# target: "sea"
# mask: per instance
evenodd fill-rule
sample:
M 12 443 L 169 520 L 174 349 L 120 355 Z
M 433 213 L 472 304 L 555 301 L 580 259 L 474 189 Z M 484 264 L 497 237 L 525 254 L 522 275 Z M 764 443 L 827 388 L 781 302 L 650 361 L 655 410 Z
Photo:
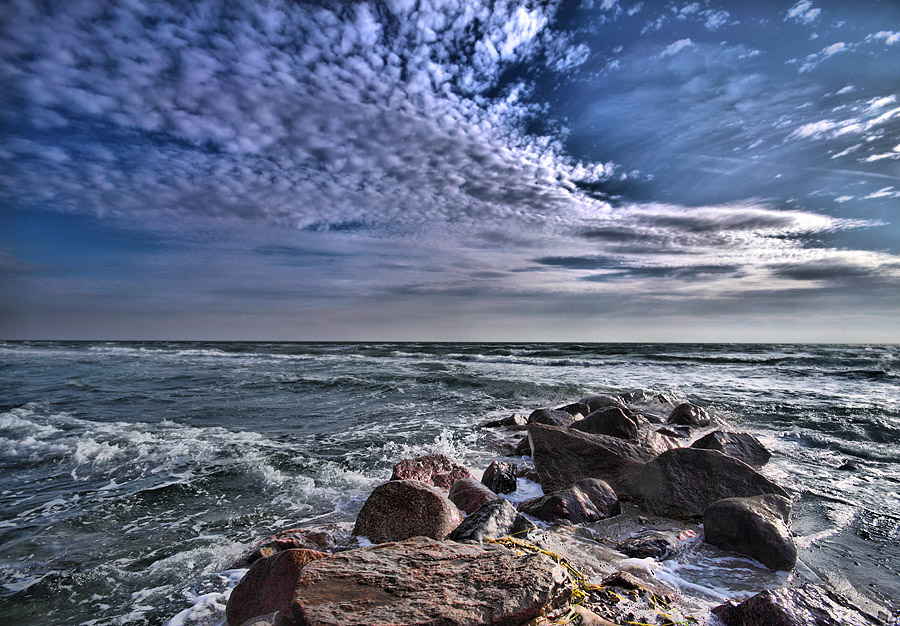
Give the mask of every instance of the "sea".
M 245 571 L 227 568 L 253 542 L 289 527 L 321 528 L 348 538 L 356 515 L 372 489 L 390 477 L 392 465 L 407 457 L 444 452 L 475 472 L 501 456 L 496 430 L 480 427 L 486 421 L 572 402 L 587 394 L 642 391 L 706 406 L 720 427 L 752 433 L 774 454 L 764 473 L 789 489 L 794 502 L 793 529 L 801 559 L 794 573 L 772 573 L 750 559 L 732 557 L 703 544 L 661 565 L 656 575 L 706 607 L 803 578 L 838 590 L 890 623 L 900 611 L 900 345 L 359 343 L 297 343 L 0 341 L 0 621 L 7 624 L 216 626 L 223 623 L 226 597 Z

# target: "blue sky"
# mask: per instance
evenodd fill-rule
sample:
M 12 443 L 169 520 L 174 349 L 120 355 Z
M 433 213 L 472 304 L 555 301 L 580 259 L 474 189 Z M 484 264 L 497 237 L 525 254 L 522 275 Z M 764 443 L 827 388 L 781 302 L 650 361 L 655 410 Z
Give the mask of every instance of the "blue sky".
M 396 1 L 373 3 L 86 2 L 5 2 L 0 18 L 0 336 L 4 338 L 679 341 L 900 341 L 900 4 L 892 1 L 686 2 L 603 0 L 567 3 Z

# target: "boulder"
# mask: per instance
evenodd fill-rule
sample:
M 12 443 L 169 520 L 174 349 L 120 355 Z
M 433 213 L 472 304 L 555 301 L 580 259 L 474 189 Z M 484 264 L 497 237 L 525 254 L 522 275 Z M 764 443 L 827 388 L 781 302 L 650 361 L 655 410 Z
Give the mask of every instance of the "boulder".
M 528 424 L 536 423 L 557 426 L 567 426 L 573 423 L 576 419 L 568 412 L 542 408 L 536 410 L 531 413 L 528 419 Z
M 494 539 L 510 535 L 522 535 L 536 528 L 534 524 L 518 512 L 509 501 L 500 498 L 487 503 L 471 514 L 449 535 L 448 539 L 456 541 L 474 541 L 481 542 L 487 539 Z
M 692 530 L 679 531 L 668 531 L 646 530 L 617 544 L 616 549 L 626 555 L 633 558 L 652 558 L 658 560 L 664 560 L 672 557 L 683 551 L 688 541 L 697 536 Z
M 850 604 L 845 599 L 822 587 L 810 583 L 799 586 L 764 591 L 740 603 L 733 600 L 712 609 L 712 613 L 726 626 L 873 626 L 880 623 Z
M 587 433 L 607 435 L 627 440 L 638 440 L 638 425 L 636 420 L 626 415 L 620 407 L 605 407 L 591 413 L 583 419 L 573 423 L 570 427 Z
M 497 494 L 502 494 L 515 492 L 517 488 L 517 466 L 512 463 L 498 461 L 494 461 L 489 464 L 484 473 L 482 479 L 482 483 L 493 492 Z
M 590 413 L 604 407 L 614 407 L 625 408 L 625 404 L 620 397 L 605 394 L 597 394 L 584 397 L 577 402 L 589 406 Z
M 486 428 L 507 427 L 519 427 L 527 425 L 527 419 L 523 416 L 516 414 L 500 419 L 486 422 L 481 426 Z
M 693 426 L 707 426 L 710 422 L 710 418 L 706 410 L 691 403 L 687 402 L 678 405 L 672 411 L 668 417 L 667 422 L 669 424 Z
M 555 410 L 567 412 L 578 420 L 588 415 L 591 411 L 589 406 L 580 402 L 576 402 L 556 409 Z
M 630 469 L 616 487 L 620 497 L 625 494 L 639 501 L 644 509 L 657 515 L 692 520 L 699 519 L 708 506 L 718 500 L 731 497 L 746 497 L 770 493 L 787 497 L 788 493 L 784 489 L 763 476 L 743 462 L 716 451 L 687 448 L 679 448 L 665 452 L 646 464 Z
M 410 479 L 417 480 L 448 490 L 454 482 L 463 478 L 472 478 L 467 469 L 459 465 L 443 454 L 435 454 L 402 461 L 394 466 L 391 480 L 406 480 Z
M 791 501 L 779 495 L 767 494 L 758 496 L 740 498 L 728 498 L 716 501 L 706 508 L 703 518 L 705 538 L 706 542 L 717 547 L 754 558 L 773 570 L 792 570 L 797 563 L 797 549 L 789 531 L 791 508 Z
M 310 562 L 330 556 L 321 552 L 303 549 L 289 549 L 270 557 L 258 559 L 251 567 L 231 593 L 226 606 L 226 617 L 228 626 L 240 626 L 252 618 L 269 614 L 276 611 L 290 613 L 292 597 L 302 569 Z
M 684 439 L 670 436 L 659 431 L 645 431 L 639 434 L 637 443 L 655 456 L 672 449 L 685 447 L 688 442 Z
M 500 497 L 493 492 L 481 483 L 472 478 L 467 478 L 455 482 L 451 488 L 448 495 L 450 501 L 454 503 L 458 508 L 468 514 L 476 510 L 486 503 L 496 499 Z
M 536 470 L 540 483 L 547 492 L 565 489 L 582 478 L 597 478 L 607 481 L 615 490 L 617 482 L 627 470 L 634 470 L 653 458 L 653 454 L 639 446 L 614 437 L 585 433 L 578 430 L 537 424 L 531 424 L 528 431 Z
M 501 545 L 446 542 L 417 537 L 402 542 L 366 547 L 341 553 L 311 564 L 301 573 L 292 602 L 293 618 L 299 626 L 457 626 L 482 625 L 513 626 L 525 623 L 540 616 L 551 607 L 561 605 L 571 595 L 566 569 L 541 554 L 518 555 Z
M 694 442 L 691 447 L 700 449 L 717 450 L 757 468 L 761 467 L 767 463 L 771 457 L 769 451 L 752 435 L 745 433 L 733 433 L 719 430 L 708 434 Z
M 330 551 L 334 546 L 334 537 L 326 531 L 296 528 L 282 531 L 257 543 L 231 563 L 227 569 L 237 569 L 250 567 L 255 561 L 289 549 L 303 549 L 321 551 Z
M 681 439 L 689 439 L 691 436 L 692 428 L 688 426 L 682 426 L 674 425 L 656 429 L 656 433 L 667 437 Z
M 374 543 L 398 541 L 419 535 L 443 540 L 462 520 L 462 515 L 457 507 L 433 486 L 414 480 L 393 480 L 376 487 L 363 506 L 357 518 L 353 531 L 354 535 L 366 537 Z
M 585 479 L 575 483 L 572 487 L 546 495 L 526 500 L 520 503 L 518 509 L 522 512 L 551 523 L 562 524 L 577 524 L 594 522 L 619 514 L 621 510 L 615 493 L 605 482 L 595 479 Z
M 526 435 L 523 439 L 519 441 L 513 452 L 513 456 L 530 456 L 532 453 L 529 437 Z

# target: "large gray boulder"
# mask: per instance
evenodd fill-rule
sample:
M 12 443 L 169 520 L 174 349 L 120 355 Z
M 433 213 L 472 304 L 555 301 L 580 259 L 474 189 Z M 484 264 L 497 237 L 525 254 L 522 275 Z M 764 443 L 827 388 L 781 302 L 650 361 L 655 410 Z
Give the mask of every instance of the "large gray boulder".
M 679 448 L 665 452 L 646 464 L 630 470 L 619 483 L 617 491 L 621 497 L 625 494 L 639 501 L 644 509 L 655 514 L 674 518 L 698 520 L 710 504 L 724 498 L 753 496 L 770 493 L 787 497 L 788 493 L 784 489 L 763 476 L 747 464 L 719 452 L 692 448 Z
M 703 437 L 694 442 L 691 447 L 700 449 L 717 450 L 757 468 L 761 467 L 767 463 L 771 457 L 770 453 L 759 441 L 756 437 L 747 433 L 735 433 L 718 430 Z
M 418 536 L 406 541 L 351 550 L 311 564 L 304 569 L 297 584 L 292 605 L 292 614 L 298 626 L 471 626 L 475 625 L 516 626 L 539 617 L 550 607 L 561 605 L 570 595 L 569 581 L 564 568 L 541 554 L 519 555 L 498 544 L 441 542 Z
M 518 471 L 517 466 L 513 463 L 497 461 L 492 461 L 483 473 L 482 482 L 488 489 L 497 494 L 511 493 L 517 491 L 517 475 Z
M 706 542 L 717 547 L 754 558 L 773 570 L 792 570 L 797 562 L 797 549 L 789 531 L 791 508 L 791 502 L 786 498 L 772 493 L 758 496 L 742 498 L 728 498 L 716 501 L 705 510 L 703 519 Z
M 546 492 L 559 491 L 567 488 L 577 481 L 586 478 L 598 478 L 607 482 L 616 490 L 618 482 L 626 471 L 637 469 L 654 457 L 653 453 L 639 446 L 608 435 L 595 435 L 568 428 L 563 428 L 537 424 L 530 424 L 528 434 L 538 480 Z
M 600 480 L 589 478 L 577 482 L 567 489 L 523 501 L 518 506 L 519 511 L 551 523 L 562 524 L 580 524 L 594 522 L 619 514 L 621 511 L 616 494 L 607 484 Z
M 365 503 L 357 518 L 353 531 L 354 535 L 366 537 L 374 543 L 398 541 L 417 536 L 424 536 L 443 540 L 462 520 L 462 515 L 457 507 L 435 487 L 416 480 L 392 480 L 375 488 Z
M 458 508 L 467 514 L 471 513 L 487 503 L 500 497 L 480 482 L 472 478 L 467 478 L 455 482 L 451 488 L 448 495 L 449 500 L 455 504 Z
M 474 541 L 481 542 L 487 539 L 494 539 L 510 535 L 523 535 L 536 528 L 534 524 L 518 512 L 509 501 L 499 498 L 487 503 L 471 514 L 446 538 L 455 541 Z
M 674 408 L 668 417 L 667 424 L 694 426 L 706 426 L 710 424 L 710 419 L 709 415 L 705 409 L 688 402 L 679 405 Z
M 570 427 L 588 433 L 606 435 L 622 439 L 636 441 L 638 437 L 638 425 L 637 420 L 628 416 L 620 407 L 605 407 L 593 412 L 583 419 L 573 423 Z
M 712 609 L 712 613 L 726 626 L 872 626 L 883 623 L 870 617 L 836 594 L 824 588 L 811 584 L 805 584 L 798 587 L 790 587 L 764 591 L 740 603 L 733 600 Z
M 269 557 L 257 559 L 231 593 L 226 608 L 226 618 L 228 626 L 240 626 L 252 618 L 276 612 L 289 613 L 293 594 L 302 569 L 311 562 L 330 555 L 318 551 L 303 549 L 288 549 Z
M 562 410 L 556 410 L 544 408 L 540 408 L 532 412 L 529 416 L 527 423 L 531 424 L 535 423 L 552 425 L 557 426 L 567 426 L 571 424 L 575 421 L 575 417 L 571 414 Z
M 456 480 L 472 477 L 468 470 L 445 455 L 437 454 L 403 460 L 394 466 L 391 480 L 418 480 L 448 490 Z

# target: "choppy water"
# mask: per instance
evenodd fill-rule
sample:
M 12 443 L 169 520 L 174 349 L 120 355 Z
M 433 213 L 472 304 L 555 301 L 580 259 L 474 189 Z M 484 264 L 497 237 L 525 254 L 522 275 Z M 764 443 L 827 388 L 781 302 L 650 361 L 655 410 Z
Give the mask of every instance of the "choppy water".
M 620 392 L 643 389 L 705 404 L 717 418 L 758 435 L 775 456 L 765 471 L 795 492 L 794 528 L 801 549 L 799 573 L 897 611 L 900 581 L 900 346 L 557 344 L 393 344 L 0 342 L 0 613 L 7 623 L 216 625 L 223 618 L 223 596 L 238 574 L 222 571 L 250 542 L 289 526 L 321 526 L 346 535 L 370 489 L 388 477 L 394 461 L 440 450 L 477 469 L 495 455 L 490 432 L 475 427 L 487 419 L 573 401 L 590 392 Z M 688 560 L 668 563 L 657 575 L 681 584 L 686 593 L 714 601 L 718 595 L 747 594 L 784 581 L 748 562 L 705 550 Z

